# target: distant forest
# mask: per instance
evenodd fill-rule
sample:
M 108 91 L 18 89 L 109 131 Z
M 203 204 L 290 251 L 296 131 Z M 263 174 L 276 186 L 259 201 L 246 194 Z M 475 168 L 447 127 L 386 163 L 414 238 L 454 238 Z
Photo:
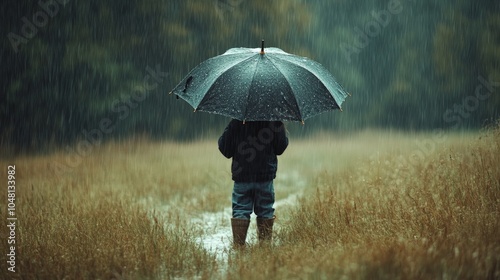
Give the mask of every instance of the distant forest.
M 265 39 L 267 46 L 280 48 L 287 52 L 309 57 L 323 64 L 352 95 L 343 105 L 343 112 L 330 112 L 307 120 L 305 124 L 288 124 L 290 131 L 341 130 L 360 129 L 369 127 L 405 130 L 460 129 L 476 129 L 496 120 L 500 112 L 500 1 L 496 0 L 391 0 L 369 1 L 335 0 L 149 0 L 125 1 L 41 0 L 37 1 L 2 1 L 0 22 L 2 27 L 0 62 L 0 144 L 15 151 L 41 151 L 69 145 L 81 139 L 97 141 L 143 135 L 157 139 L 186 140 L 219 133 L 229 119 L 200 112 L 194 113 L 189 105 L 168 94 L 189 70 L 208 58 L 218 55 L 233 47 L 259 47 L 261 39 Z

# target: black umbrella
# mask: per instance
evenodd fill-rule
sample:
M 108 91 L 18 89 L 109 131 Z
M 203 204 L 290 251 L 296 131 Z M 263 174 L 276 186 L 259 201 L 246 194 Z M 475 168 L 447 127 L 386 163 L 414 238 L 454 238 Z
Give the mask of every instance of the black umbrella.
M 243 121 L 303 121 L 308 118 L 326 111 L 337 109 L 341 109 L 341 105 L 348 94 L 336 81 L 332 74 L 321 65 L 313 60 L 287 53 L 278 48 L 264 48 L 264 40 L 261 48 L 254 49 L 248 48 L 233 48 L 220 55 L 205 61 L 191 71 L 171 92 L 186 101 L 197 111 L 203 111 L 226 116 Z

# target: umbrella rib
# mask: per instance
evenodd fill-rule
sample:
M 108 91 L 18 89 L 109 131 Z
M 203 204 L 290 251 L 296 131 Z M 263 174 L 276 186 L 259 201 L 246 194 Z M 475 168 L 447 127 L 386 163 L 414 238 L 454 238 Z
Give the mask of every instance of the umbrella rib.
M 231 69 L 239 65 L 240 64 L 252 59 L 254 57 L 253 55 L 248 57 L 247 57 L 244 59 L 235 63 L 229 67 L 225 68 L 221 75 L 220 75 L 216 78 L 213 81 L 210 85 L 207 92 L 208 92 L 213 88 L 217 81 L 223 74 L 227 72 Z M 199 105 L 203 103 L 203 102 L 207 97 L 207 95 L 206 95 L 201 98 L 196 107 L 195 109 L 196 111 L 198 106 L 199 108 Z
M 250 89 L 253 83 L 254 79 L 255 76 L 258 68 L 258 64 L 262 61 L 259 60 L 262 59 L 259 54 L 258 60 L 255 67 L 250 84 L 247 90 L 246 104 L 250 104 L 249 103 L 250 95 Z M 247 116 L 248 109 L 248 105 L 245 108 L 245 112 L 243 115 L 243 122 L 244 124 Z
M 205 96 L 199 100 L 193 99 L 185 92 L 186 88 L 186 83 L 187 81 L 185 77 L 171 92 L 185 101 L 193 107 L 197 111 L 198 107 L 202 102 Z M 213 57 L 203 62 L 190 71 L 186 77 L 191 77 L 204 65 L 209 62 L 216 61 L 221 56 L 216 56 L 218 57 Z M 226 68 L 227 69 L 221 68 L 224 72 L 238 64 L 252 57 L 253 56 L 249 56 L 240 61 L 236 62 L 232 65 Z M 213 86 L 219 77 L 215 77 L 209 87 L 210 88 Z M 228 54 L 229 57 L 236 54 Z
M 300 119 L 300 121 L 304 122 L 304 119 L 302 115 L 301 109 L 299 105 L 298 101 L 295 95 L 292 94 L 292 96 L 295 102 L 296 107 L 297 107 Z M 280 71 L 278 72 L 286 78 L 284 79 L 292 91 L 293 91 L 292 85 L 290 83 L 288 79 L 282 71 Z M 279 70 L 280 70 L 280 67 L 270 58 L 268 58 L 271 63 Z
M 310 71 L 310 69 L 302 65 L 291 60 L 289 60 L 283 59 L 283 60 L 296 66 L 302 68 L 306 70 L 317 78 L 317 79 L 323 86 L 325 88 L 331 93 L 330 95 L 334 102 L 337 107 L 341 110 L 342 110 L 339 104 L 333 95 L 332 96 L 333 93 L 326 85 L 322 80 L 314 71 Z M 343 99 L 338 102 L 342 103 L 344 101 L 347 96 L 346 92 L 340 84 L 332 77 L 333 80 L 338 87 L 339 90 L 338 90 L 341 95 L 342 95 Z M 322 65 L 314 61 L 307 58 L 304 59 L 308 59 L 307 60 L 317 64 L 322 67 L 324 67 Z M 273 58 L 281 59 L 277 55 Z M 325 70 L 329 73 L 329 72 L 326 68 Z

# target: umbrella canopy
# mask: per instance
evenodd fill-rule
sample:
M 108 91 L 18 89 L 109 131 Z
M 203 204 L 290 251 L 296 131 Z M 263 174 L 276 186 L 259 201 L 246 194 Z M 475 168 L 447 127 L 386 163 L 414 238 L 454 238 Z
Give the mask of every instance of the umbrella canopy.
M 233 48 L 220 55 L 205 61 L 192 70 L 171 92 L 186 101 L 197 111 L 203 111 L 221 115 L 244 121 L 303 121 L 308 118 L 326 111 L 337 109 L 341 109 L 341 105 L 348 94 L 336 81 L 330 72 L 317 62 L 307 58 L 289 54 L 278 48 L 265 48 L 262 41 L 262 48 Z

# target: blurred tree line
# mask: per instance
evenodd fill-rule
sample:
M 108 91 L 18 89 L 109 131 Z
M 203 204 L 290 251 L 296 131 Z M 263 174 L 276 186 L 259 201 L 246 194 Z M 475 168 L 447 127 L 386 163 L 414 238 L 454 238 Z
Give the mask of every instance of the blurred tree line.
M 15 150 L 40 150 L 67 145 L 84 138 L 96 141 L 141 134 L 156 138 L 187 139 L 220 131 L 228 119 L 203 113 L 193 113 L 189 105 L 167 94 L 188 71 L 206 59 L 222 53 L 232 47 L 259 47 L 260 39 L 265 39 L 268 45 L 317 60 L 330 70 L 352 95 L 344 104 L 344 112 L 327 113 L 307 121 L 305 125 L 288 125 L 291 130 L 308 132 L 317 129 L 355 129 L 370 126 L 402 129 L 477 128 L 499 116 L 500 54 L 500 2 L 493 0 L 470 1 L 402 0 L 359 1 L 341 0 L 149 0 L 123 1 L 42 0 L 38 1 L 4 1 L 0 4 L 2 13 L 0 20 L 3 33 L 1 48 L 0 144 Z

